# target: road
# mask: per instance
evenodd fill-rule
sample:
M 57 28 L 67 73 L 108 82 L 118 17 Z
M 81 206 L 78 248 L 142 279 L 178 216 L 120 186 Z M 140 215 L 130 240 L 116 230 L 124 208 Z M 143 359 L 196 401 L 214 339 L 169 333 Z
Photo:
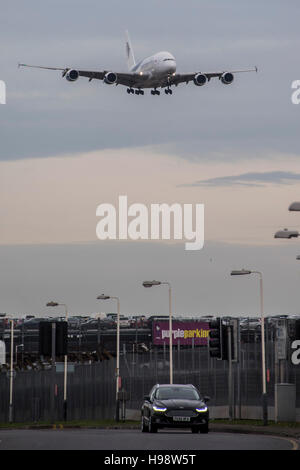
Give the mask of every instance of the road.
M 291 439 L 264 435 L 211 432 L 207 434 L 193 434 L 189 431 L 167 430 L 162 430 L 155 434 L 142 433 L 138 430 L 86 429 L 49 429 L 45 430 L 0 430 L 0 450 L 101 450 L 207 450 L 291 450 L 297 447 L 296 441 Z

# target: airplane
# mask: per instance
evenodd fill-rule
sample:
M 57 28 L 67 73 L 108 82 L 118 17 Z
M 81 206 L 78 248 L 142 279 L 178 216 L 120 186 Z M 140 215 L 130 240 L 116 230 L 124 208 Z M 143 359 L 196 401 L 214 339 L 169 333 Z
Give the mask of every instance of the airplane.
M 144 89 L 151 89 L 151 95 L 160 95 L 158 88 L 163 88 L 166 94 L 172 94 L 172 86 L 177 86 L 181 83 L 188 83 L 192 82 L 197 86 L 203 86 L 209 82 L 212 78 L 218 78 L 223 84 L 228 85 L 232 83 L 234 79 L 234 74 L 245 72 L 258 72 L 257 66 L 252 69 L 231 71 L 225 70 L 217 72 L 197 72 L 185 74 L 180 74 L 176 73 L 176 62 L 174 56 L 170 53 L 165 51 L 159 52 L 136 63 L 128 32 L 126 30 L 126 48 L 128 72 L 124 73 L 115 72 L 110 70 L 96 71 L 79 70 L 74 68 L 66 67 L 62 68 L 56 67 L 48 67 L 22 64 L 18 64 L 19 67 L 28 67 L 62 71 L 62 77 L 64 77 L 70 82 L 74 82 L 80 77 L 87 77 L 91 81 L 95 79 L 100 80 L 109 85 L 123 85 L 127 87 L 127 94 L 144 95 Z

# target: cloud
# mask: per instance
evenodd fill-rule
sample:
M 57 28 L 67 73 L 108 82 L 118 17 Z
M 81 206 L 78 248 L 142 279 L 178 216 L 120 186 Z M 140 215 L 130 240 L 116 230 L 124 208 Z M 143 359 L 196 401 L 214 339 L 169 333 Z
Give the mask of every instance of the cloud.
M 196 181 L 195 183 L 189 184 L 187 186 L 217 187 L 230 186 L 244 186 L 259 187 L 263 186 L 267 184 L 278 184 L 276 185 L 288 184 L 300 181 L 300 173 L 296 173 L 284 171 L 271 171 L 269 172 L 250 172 L 237 175 L 224 176 L 212 178 L 209 179 Z

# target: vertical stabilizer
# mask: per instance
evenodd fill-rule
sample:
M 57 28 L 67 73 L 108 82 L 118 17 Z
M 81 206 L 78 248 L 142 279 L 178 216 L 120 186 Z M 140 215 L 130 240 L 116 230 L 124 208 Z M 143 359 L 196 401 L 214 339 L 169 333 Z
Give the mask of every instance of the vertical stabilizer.
M 129 70 L 136 64 L 134 56 L 133 51 L 130 40 L 128 31 L 126 31 L 126 55 L 128 68 Z

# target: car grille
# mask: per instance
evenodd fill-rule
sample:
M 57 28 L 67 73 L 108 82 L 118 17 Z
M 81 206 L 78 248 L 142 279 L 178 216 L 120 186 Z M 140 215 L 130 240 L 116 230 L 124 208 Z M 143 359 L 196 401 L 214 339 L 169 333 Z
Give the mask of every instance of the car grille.
M 197 416 L 197 412 L 192 410 L 176 409 L 174 410 L 170 410 L 166 412 L 166 416 L 170 417 L 177 416 L 193 417 Z

